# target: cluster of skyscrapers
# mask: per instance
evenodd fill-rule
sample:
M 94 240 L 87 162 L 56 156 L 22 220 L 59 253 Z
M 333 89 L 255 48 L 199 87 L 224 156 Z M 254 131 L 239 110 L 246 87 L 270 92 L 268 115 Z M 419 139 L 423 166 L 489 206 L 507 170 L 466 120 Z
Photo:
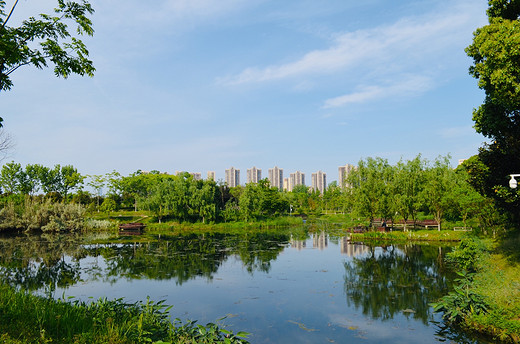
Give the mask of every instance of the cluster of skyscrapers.
M 288 178 L 284 178 L 283 169 L 276 166 L 268 170 L 268 178 L 270 185 L 279 189 L 280 190 L 292 191 L 296 186 L 301 185 L 305 186 L 305 173 L 298 171 L 291 173 Z M 319 171 L 311 174 L 311 189 L 323 193 L 327 187 L 326 177 L 327 179 L 326 173 Z M 240 177 L 240 170 L 233 167 L 225 170 L 225 183 L 230 187 L 235 187 L 241 184 Z M 339 177 L 338 181 L 338 185 L 342 187 L 348 186 L 346 179 L 351 172 L 355 167 L 349 164 L 347 164 L 338 168 Z M 253 167 L 247 170 L 247 179 L 246 183 L 258 183 L 262 178 L 262 170 L 256 167 Z M 215 171 L 209 171 L 206 178 L 215 180 Z M 196 179 L 201 179 L 201 173 L 190 173 Z

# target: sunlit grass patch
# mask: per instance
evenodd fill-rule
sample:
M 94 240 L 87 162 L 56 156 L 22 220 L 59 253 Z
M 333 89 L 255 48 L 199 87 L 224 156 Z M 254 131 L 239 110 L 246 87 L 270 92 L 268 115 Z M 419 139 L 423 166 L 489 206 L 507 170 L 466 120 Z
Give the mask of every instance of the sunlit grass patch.
M 170 320 L 169 311 L 171 307 L 164 305 L 162 301 L 154 302 L 148 299 L 144 302 L 130 303 L 125 303 L 123 299 L 110 300 L 102 299 L 88 304 L 77 300 L 55 300 L 51 298 L 33 295 L 23 291 L 18 291 L 11 287 L 0 283 L 0 338 L 3 343 L 78 343 L 162 343 L 248 343 L 243 337 L 247 337 L 247 333 L 240 332 L 236 335 L 217 324 L 198 325 L 194 322 L 182 323 L 177 319 L 174 325 Z

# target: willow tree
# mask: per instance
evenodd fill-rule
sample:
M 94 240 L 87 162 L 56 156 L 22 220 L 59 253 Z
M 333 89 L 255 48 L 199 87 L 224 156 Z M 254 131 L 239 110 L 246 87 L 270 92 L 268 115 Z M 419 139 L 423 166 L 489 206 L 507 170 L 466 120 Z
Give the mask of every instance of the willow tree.
M 489 0 L 489 7 L 487 11 L 489 23 L 475 31 L 473 42 L 466 50 L 467 54 L 472 58 L 474 63 L 470 68 L 470 74 L 477 79 L 479 88 L 485 91 L 485 98 L 483 104 L 473 111 L 473 117 L 476 131 L 489 138 L 490 142 L 480 149 L 478 157 L 487 168 L 486 172 L 476 178 L 475 174 L 480 170 L 469 171 L 475 175 L 470 180 L 480 180 L 480 184 L 475 186 L 483 191 L 486 195 L 495 199 L 500 209 L 511 216 L 513 223 L 520 224 L 520 195 L 518 191 L 511 190 L 507 187 L 508 175 L 514 173 L 520 173 L 520 20 L 520 0 Z
M 374 220 L 377 216 L 387 220 L 392 220 L 395 215 L 394 203 L 391 197 L 392 190 L 393 168 L 386 159 L 369 157 L 365 160 L 359 160 L 358 167 L 349 174 L 347 181 L 351 187 L 348 189 L 353 205 L 354 211 L 358 216 L 367 218 L 373 226 Z
M 422 203 L 421 195 L 426 181 L 425 171 L 426 167 L 426 161 L 422 159 L 420 155 L 412 160 L 404 162 L 401 159 L 397 164 L 395 170 L 393 194 L 393 199 L 395 203 L 395 207 L 397 212 L 404 221 L 404 231 L 407 231 L 407 220 L 412 219 L 415 227 L 415 225 L 420 207 Z

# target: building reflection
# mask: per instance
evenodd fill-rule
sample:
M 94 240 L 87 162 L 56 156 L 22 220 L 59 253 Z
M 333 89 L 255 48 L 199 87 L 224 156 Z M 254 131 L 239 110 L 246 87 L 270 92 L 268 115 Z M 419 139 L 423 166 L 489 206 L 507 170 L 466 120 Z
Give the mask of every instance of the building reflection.
M 290 242 L 291 247 L 297 249 L 297 250 L 301 250 L 306 248 L 306 240 L 296 240 L 291 237 Z
M 324 232 L 322 232 L 318 235 L 314 234 L 313 239 L 313 248 L 317 248 L 321 250 L 327 248 L 328 244 L 328 235 Z
M 340 253 L 350 257 L 354 257 L 370 253 L 369 247 L 363 244 L 359 243 L 355 243 L 350 241 L 349 236 L 345 236 L 338 239 L 338 244 L 340 248 Z M 313 248 L 323 250 L 328 247 L 329 240 L 329 236 L 324 232 L 312 235 Z M 307 240 L 297 240 L 291 237 L 290 241 L 290 247 L 298 250 L 302 250 L 307 248 Z M 335 243 L 335 239 L 331 242 Z
M 341 253 L 346 255 L 350 257 L 353 257 L 365 254 L 370 252 L 369 247 L 363 244 L 354 243 L 349 241 L 349 236 L 345 236 L 340 239 L 339 242 Z

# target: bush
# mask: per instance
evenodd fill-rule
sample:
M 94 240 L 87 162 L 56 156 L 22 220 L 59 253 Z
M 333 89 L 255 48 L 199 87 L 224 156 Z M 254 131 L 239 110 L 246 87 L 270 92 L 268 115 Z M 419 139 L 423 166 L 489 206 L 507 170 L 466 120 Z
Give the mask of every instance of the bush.
M 465 271 L 472 272 L 476 272 L 478 259 L 486 252 L 486 248 L 484 244 L 478 238 L 474 237 L 469 237 L 461 241 L 461 242 L 453 251 L 447 254 L 446 260 L 449 262 L 455 264 L 459 268 Z
M 78 204 L 71 204 L 55 203 L 50 199 L 44 200 L 26 195 L 22 202 L 9 201 L 0 212 L 0 230 L 4 229 L 14 229 L 28 231 L 32 230 L 53 231 L 78 231 L 86 227 L 84 223 L 85 208 Z

